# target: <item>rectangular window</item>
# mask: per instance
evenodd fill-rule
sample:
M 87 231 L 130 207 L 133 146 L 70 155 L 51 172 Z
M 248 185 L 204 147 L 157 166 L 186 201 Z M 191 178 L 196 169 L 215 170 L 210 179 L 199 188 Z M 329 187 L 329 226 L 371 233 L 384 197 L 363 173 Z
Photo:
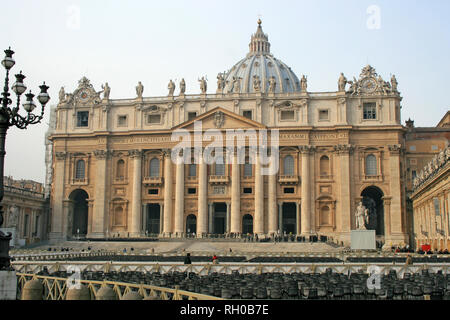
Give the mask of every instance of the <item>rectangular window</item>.
M 432 151 L 437 151 L 438 150 L 438 146 L 436 145 L 432 145 L 431 148 Z
M 120 126 L 127 126 L 127 116 L 125 115 L 119 115 L 118 118 L 117 125 Z
M 416 146 L 410 146 L 409 150 L 410 148 L 410 151 L 416 151 Z
M 286 111 L 281 111 L 281 120 L 294 120 L 295 118 L 295 111 L 291 110 L 284 110 Z
M 246 110 L 244 111 L 243 112 L 243 117 L 250 119 L 252 119 L 252 111 L 250 110 Z
M 197 113 L 195 112 L 188 112 L 188 121 L 193 119 L 197 117 Z
M 329 111 L 327 110 L 319 110 L 319 121 L 325 121 L 329 120 Z
M 161 115 L 159 114 L 155 114 L 151 115 L 148 115 L 148 123 L 151 124 L 160 124 L 161 122 Z
M 417 174 L 415 170 L 412 170 L 412 179 L 415 179 L 417 176 Z
M 372 120 L 376 119 L 376 104 L 375 102 L 371 102 L 369 103 L 364 103 L 363 106 L 363 119 L 368 120 Z
M 246 194 L 251 194 L 252 192 L 252 188 L 243 188 L 243 193 Z
M 295 189 L 290 187 L 288 188 L 284 188 L 284 193 L 287 194 L 293 194 L 295 191 Z
M 77 127 L 88 127 L 89 113 L 89 111 L 81 111 L 77 112 Z
M 196 188 L 188 188 L 188 194 L 196 194 Z
M 34 232 L 35 236 L 38 236 L 38 232 L 40 223 L 40 215 L 38 215 L 36 216 L 35 225 Z
M 148 194 L 152 195 L 156 195 L 160 192 L 159 191 L 158 189 L 149 189 L 148 192 Z

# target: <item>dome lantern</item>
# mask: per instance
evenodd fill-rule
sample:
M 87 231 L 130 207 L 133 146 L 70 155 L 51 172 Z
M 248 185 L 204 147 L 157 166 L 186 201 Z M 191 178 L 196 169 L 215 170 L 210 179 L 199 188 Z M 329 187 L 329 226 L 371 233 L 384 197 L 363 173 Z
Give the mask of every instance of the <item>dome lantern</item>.
M 261 24 L 262 22 L 259 18 L 257 22 L 259 24 L 258 25 L 256 33 L 251 36 L 251 41 L 249 45 L 249 50 L 250 48 L 249 54 L 269 54 L 270 52 L 270 44 L 268 40 L 268 37 L 262 30 Z

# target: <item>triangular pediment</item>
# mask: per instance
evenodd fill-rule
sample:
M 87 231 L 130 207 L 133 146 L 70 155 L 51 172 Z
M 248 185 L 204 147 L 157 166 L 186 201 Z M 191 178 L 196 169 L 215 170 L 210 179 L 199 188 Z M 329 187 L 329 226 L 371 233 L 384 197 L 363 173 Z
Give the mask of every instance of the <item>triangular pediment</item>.
M 209 111 L 179 125 L 173 128 L 173 130 L 178 129 L 185 129 L 189 131 L 194 130 L 194 121 L 201 121 L 202 130 L 215 129 L 221 130 L 232 129 L 266 129 L 267 127 L 260 123 L 247 118 L 225 109 L 220 107 L 217 107 Z

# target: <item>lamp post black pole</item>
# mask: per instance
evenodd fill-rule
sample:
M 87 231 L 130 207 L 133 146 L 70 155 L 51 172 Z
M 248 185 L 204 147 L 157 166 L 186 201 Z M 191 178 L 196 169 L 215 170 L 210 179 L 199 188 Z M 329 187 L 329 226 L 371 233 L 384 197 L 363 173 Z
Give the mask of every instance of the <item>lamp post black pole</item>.
M 40 86 L 41 91 L 37 98 L 42 107 L 40 115 L 36 115 L 31 112 L 36 106 L 33 101 L 34 95 L 30 92 L 25 95 L 27 100 L 23 103 L 23 107 L 27 114 L 23 116 L 20 113 L 20 96 L 26 91 L 26 87 L 22 81 L 26 78 L 21 72 L 15 75 L 16 81 L 11 88 L 15 93 L 17 97 L 17 103 L 15 107 L 10 107 L 12 104 L 9 91 L 9 71 L 14 66 L 15 62 L 11 56 L 15 53 L 10 48 L 4 51 L 6 56 L 1 62 L 6 70 L 6 75 L 4 89 L 1 94 L 0 113 L 0 228 L 3 224 L 3 207 L 2 203 L 4 195 L 4 172 L 5 144 L 7 131 L 9 127 L 14 126 L 20 129 L 26 129 L 31 124 L 39 123 L 43 118 L 45 106 L 50 98 L 47 92 L 49 87 L 44 84 Z M 12 237 L 11 233 L 5 234 L 0 231 L 0 270 L 10 269 L 9 244 Z

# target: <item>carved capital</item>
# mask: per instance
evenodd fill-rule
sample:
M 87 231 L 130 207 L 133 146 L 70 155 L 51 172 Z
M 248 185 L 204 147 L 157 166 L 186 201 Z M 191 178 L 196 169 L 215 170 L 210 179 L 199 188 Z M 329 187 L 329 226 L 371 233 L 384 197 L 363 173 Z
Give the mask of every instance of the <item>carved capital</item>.
M 338 105 L 344 105 L 346 102 L 346 98 L 338 98 L 337 101 Z
M 128 153 L 129 157 L 134 158 L 142 157 L 143 153 L 142 150 L 132 149 L 134 150 L 129 150 Z
M 162 154 L 164 158 L 167 157 L 171 157 L 171 149 L 162 149 Z
M 347 144 L 339 144 L 334 146 L 334 151 L 339 154 L 352 154 L 354 150 L 355 147 L 353 145 Z
M 93 155 L 94 153 L 94 156 L 98 159 L 105 159 L 111 154 L 110 151 L 106 150 L 94 150 Z
M 55 152 L 56 161 L 57 160 L 65 160 L 68 154 L 67 152 Z
M 299 150 L 302 154 L 312 154 L 316 149 L 316 147 L 309 145 L 302 145 L 298 146 Z
M 395 154 L 397 155 L 401 153 L 402 151 L 402 145 L 400 144 L 396 144 L 392 145 L 388 145 L 388 148 L 391 154 Z

